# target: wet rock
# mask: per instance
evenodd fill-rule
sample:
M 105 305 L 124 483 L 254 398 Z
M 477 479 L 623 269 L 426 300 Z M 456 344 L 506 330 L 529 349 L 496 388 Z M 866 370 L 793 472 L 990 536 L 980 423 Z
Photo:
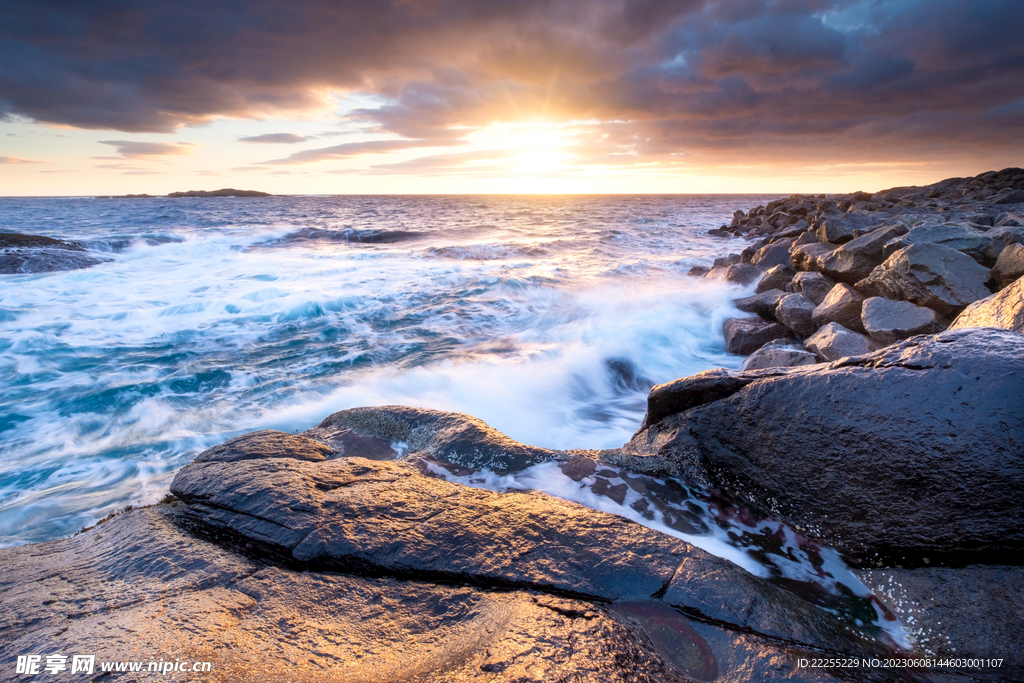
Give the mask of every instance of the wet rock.
M 196 462 L 217 461 L 226 462 L 243 459 L 257 459 L 288 458 L 311 461 L 322 461 L 332 456 L 335 452 L 331 447 L 307 437 L 270 430 L 262 430 L 237 437 L 203 452 L 196 458 Z
M 1024 245 L 1018 244 L 1010 244 L 1003 249 L 990 272 L 992 278 L 1000 290 L 1024 275 Z
M 710 272 L 710 268 L 702 266 L 695 266 L 690 269 L 687 274 L 691 277 L 702 277 L 706 276 Z
M 808 272 L 804 271 L 796 274 L 793 279 L 791 287 L 787 287 L 787 291 L 791 291 L 797 293 L 801 293 L 816 305 L 820 304 L 831 290 L 835 284 L 832 280 L 818 272 Z
M 759 280 L 756 289 L 757 293 L 773 290 L 784 290 L 796 273 L 789 265 L 776 265 L 766 270 Z M 788 263 L 788 250 L 786 257 Z
M 1024 395 L 1024 335 L 1003 330 L 969 329 L 915 337 L 871 354 L 832 364 L 780 370 L 758 377 L 740 373 L 736 383 L 752 380 L 728 396 L 662 419 L 686 431 L 713 482 L 837 545 L 852 561 L 920 566 L 926 556 L 934 567 L 999 562 L 1024 552 L 1024 509 L 1019 504 L 1019 492 L 1024 486 L 1024 404 L 1006 398 Z
M 771 289 L 773 290 L 764 291 L 751 296 L 734 300 L 733 303 L 739 310 L 750 313 L 754 313 L 766 320 L 774 320 L 774 312 L 779 300 L 787 293 L 779 289 Z
M 1019 189 L 1011 192 L 1002 197 L 995 202 L 997 204 L 1024 204 L 1024 190 Z
M 883 247 L 892 240 L 909 232 L 904 225 L 897 223 L 876 230 L 855 238 L 821 259 L 821 272 L 834 279 L 852 285 L 868 276 L 872 270 L 884 261 Z
M 969 305 L 953 322 L 949 329 L 957 329 L 977 327 L 985 327 L 998 328 L 1024 333 L 1024 277 L 1002 289 L 998 293 Z
M 777 339 L 791 338 L 792 334 L 786 327 L 777 323 L 768 322 L 760 318 L 737 318 L 726 320 L 723 325 L 723 335 L 725 340 L 726 348 L 729 353 L 740 355 L 748 355 L 768 342 Z
M 960 312 L 968 304 L 991 294 L 984 284 L 989 278 L 988 270 L 963 253 L 939 244 L 915 244 L 894 253 L 867 277 L 856 285 L 856 289 L 866 297 L 879 296 L 897 300 L 904 300 L 931 308 L 941 315 L 950 316 Z
M 470 488 L 423 476 L 414 464 L 349 457 L 315 463 L 285 458 L 193 463 L 180 470 L 170 489 L 185 505 L 181 514 L 192 524 L 261 549 L 261 553 L 309 570 L 375 574 L 492 586 L 527 587 L 608 600 L 651 598 L 670 579 L 682 557 L 704 554 L 684 543 L 619 518 L 587 510 L 571 503 L 537 495 L 505 494 Z M 620 548 L 613 558 L 602 556 L 606 547 Z
M 726 267 L 722 276 L 726 281 L 742 285 L 746 285 L 751 283 L 757 279 L 761 272 L 761 268 L 743 263 L 738 263 Z
M 910 624 L 920 650 L 934 657 L 1002 658 L 1011 668 L 999 674 L 1011 679 L 1020 678 L 1023 673 L 1018 644 L 1024 642 L 1024 621 L 1019 618 L 1024 612 L 1024 596 L 1018 587 L 1024 584 L 1024 567 L 999 565 L 973 565 L 959 568 L 923 567 L 908 569 L 895 568 L 857 571 L 858 576 L 903 623 Z
M 795 243 L 791 250 L 791 259 L 795 268 L 804 271 L 820 271 L 822 268 L 823 260 L 839 247 L 835 244 L 816 242 L 801 244 Z
M 814 364 L 819 362 L 817 356 L 808 350 L 801 344 L 786 340 L 777 340 L 766 344 L 749 356 L 740 367 L 742 371 L 779 367 L 790 367 Z
M 834 361 L 847 357 L 859 356 L 877 350 L 879 345 L 866 336 L 853 331 L 837 323 L 833 322 L 822 327 L 805 340 L 805 346 L 824 361 Z
M 304 432 L 303 436 L 329 446 L 337 452 L 349 457 L 356 456 L 377 460 L 395 459 L 403 452 L 421 452 L 435 459 L 476 470 L 485 469 L 500 473 L 520 470 L 537 463 L 568 458 L 564 453 L 522 444 L 508 437 L 477 418 L 464 414 L 400 406 L 368 407 L 335 412 L 315 427 Z
M 95 675 L 101 661 L 155 661 L 170 654 L 183 661 L 212 662 L 212 670 L 202 679 L 238 682 L 314 680 L 350 681 L 409 680 L 448 682 L 572 678 L 626 683 L 637 678 L 681 683 L 690 679 L 652 647 L 643 629 L 623 621 L 600 604 L 523 591 L 487 591 L 455 585 L 293 570 L 249 559 L 187 532 L 176 523 L 177 510 L 169 505 L 133 510 L 74 538 L 0 550 L 4 571 L 0 581 L 1 656 L 13 673 L 16 656 L 31 653 L 88 653 L 96 655 Z M 783 650 L 757 637 L 697 624 L 712 650 L 722 681 L 763 680 L 779 657 L 793 668 L 799 652 Z M 756 667 L 748 672 L 730 660 L 732 650 L 749 654 Z M 116 681 L 152 681 L 155 674 L 117 674 Z M 670 645 L 682 639 L 665 638 Z
M 815 330 L 829 323 L 834 322 L 854 331 L 860 332 L 864 331 L 861 321 L 861 309 L 864 298 L 846 283 L 839 283 L 833 288 L 822 302 L 812 311 L 812 320 Z
M 750 377 L 729 370 L 715 369 L 655 386 L 651 390 L 648 397 L 647 410 L 644 420 L 640 427 L 641 431 L 669 416 L 703 404 L 719 400 L 734 393 L 753 381 Z
M 86 253 L 82 244 L 41 236 L 16 233 L 0 233 L 0 274 L 35 273 L 82 269 L 101 263 L 105 260 Z
M 892 240 L 884 245 L 883 256 L 887 258 L 897 251 L 913 244 L 939 244 L 967 254 L 980 263 L 984 260 L 984 249 L 992 242 L 992 237 L 981 231 L 967 226 L 958 225 L 928 223 L 913 228 L 905 234 Z
M 864 300 L 861 315 L 862 326 L 871 339 L 882 345 L 888 345 L 918 334 L 933 334 L 944 330 L 949 322 L 941 318 L 931 309 L 903 301 L 895 301 L 879 297 L 872 297 Z
M 817 328 L 812 321 L 812 315 L 816 305 L 802 294 L 788 294 L 780 299 L 775 312 L 776 319 L 781 323 L 801 337 L 806 337 L 813 333 Z

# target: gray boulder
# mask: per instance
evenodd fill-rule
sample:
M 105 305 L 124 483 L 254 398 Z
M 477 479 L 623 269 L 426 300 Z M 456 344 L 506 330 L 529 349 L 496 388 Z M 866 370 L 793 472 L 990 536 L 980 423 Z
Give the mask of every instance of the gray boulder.
M 778 289 L 771 289 L 773 290 L 764 291 L 751 296 L 734 300 L 733 303 L 739 310 L 750 313 L 754 313 L 766 320 L 774 320 L 774 312 L 779 300 L 786 295 L 785 291 Z
M 751 263 L 766 268 L 771 268 L 775 266 L 780 266 L 791 267 L 791 262 L 789 254 L 789 241 L 781 243 L 775 243 L 769 244 L 759 249 L 752 257 Z
M 884 245 L 883 256 L 887 258 L 898 250 L 914 244 L 940 244 L 967 254 L 980 263 L 984 260 L 984 250 L 991 242 L 993 238 L 985 232 L 968 226 L 944 224 L 927 223 L 915 227 L 905 234 L 892 240 Z
M 955 315 L 971 302 L 986 297 L 990 294 L 984 283 L 990 278 L 988 270 L 963 253 L 940 244 L 915 244 L 894 253 L 865 279 L 856 284 L 856 290 L 866 297 L 877 296 L 906 301 L 931 308 L 943 316 Z
M 859 332 L 865 332 L 861 320 L 861 310 L 864 298 L 846 283 L 839 283 L 833 288 L 822 302 L 812 311 L 812 322 L 815 330 L 829 323 L 835 322 L 849 329 Z
M 1018 244 L 1010 244 L 1003 249 L 990 272 L 992 277 L 999 289 L 1007 286 L 1024 275 L 1024 245 Z
M 895 223 L 865 234 L 852 240 L 821 259 L 821 272 L 836 280 L 852 285 L 868 276 L 872 270 L 884 261 L 883 247 L 892 240 L 907 233 L 908 229 L 902 223 Z
M 1024 278 L 1021 278 L 990 297 L 976 302 L 968 306 L 954 321 L 949 329 L 956 329 L 978 327 L 989 327 L 1010 330 L 1020 333 L 1024 333 Z
M 820 304 L 831 290 L 835 283 L 830 278 L 826 277 L 820 273 L 814 272 L 802 271 L 795 274 L 791 285 L 786 288 L 789 292 L 801 293 L 816 305 Z
M 854 238 L 858 232 L 863 233 L 867 228 L 878 224 L 880 219 L 860 211 L 838 216 L 830 216 L 822 219 L 817 229 L 818 241 L 839 244 L 848 242 Z
M 746 263 L 739 263 L 728 266 L 725 270 L 723 276 L 726 281 L 742 285 L 746 285 L 755 281 L 761 273 L 761 269 Z M 712 269 L 712 273 L 718 269 Z
M 864 300 L 861 315 L 862 326 L 871 339 L 882 345 L 888 345 L 918 334 L 933 334 L 941 331 L 948 326 L 948 321 L 942 319 L 932 309 L 920 306 L 904 301 L 895 301 L 881 297 L 872 297 Z
M 818 363 L 819 361 L 816 355 L 808 350 L 801 344 L 795 343 L 790 340 L 777 340 L 766 344 L 749 356 L 741 366 L 741 370 L 753 370 L 778 367 L 793 367 Z
M 987 233 L 992 239 L 990 243 L 986 248 L 984 252 L 985 264 L 994 264 L 998 257 L 1006 247 L 1012 244 L 1024 244 L 1024 226 L 1016 225 L 1009 225 L 995 228 Z
M 879 345 L 866 336 L 853 331 L 837 323 L 832 322 L 822 327 L 804 341 L 806 348 L 813 352 L 824 361 L 835 361 L 843 358 L 859 356 L 877 350 Z
M 808 298 L 801 294 L 788 294 L 780 299 L 775 311 L 775 319 L 801 337 L 805 337 L 813 333 L 817 328 L 812 321 L 812 316 L 815 306 Z
M 793 246 L 790 253 L 793 265 L 797 270 L 806 271 L 821 271 L 824 258 L 830 255 L 834 250 L 838 248 L 835 244 L 816 242 L 800 244 L 798 240 Z
M 791 281 L 796 272 L 788 265 L 775 265 L 767 270 L 761 277 L 758 282 L 756 289 L 758 293 L 775 289 L 784 290 Z M 788 251 L 787 253 L 787 262 L 788 260 Z
M 679 452 L 689 472 L 699 467 L 713 484 L 732 491 L 837 545 L 850 560 L 866 564 L 910 567 L 998 563 L 1024 552 L 1024 512 L 1019 492 L 1024 489 L 1024 402 L 1010 398 L 1024 395 L 1024 335 L 1004 330 L 968 329 L 915 337 L 874 353 L 832 364 L 732 374 L 733 394 L 673 412 L 661 404 L 657 419 L 633 441 L 643 441 L 656 431 L 666 459 L 673 455 L 667 445 L 685 437 L 686 447 Z
M 743 355 L 748 355 L 770 341 L 791 338 L 792 334 L 786 327 L 777 323 L 772 323 L 759 318 L 735 318 L 726 320 L 723 324 L 723 334 L 727 351 L 732 354 Z

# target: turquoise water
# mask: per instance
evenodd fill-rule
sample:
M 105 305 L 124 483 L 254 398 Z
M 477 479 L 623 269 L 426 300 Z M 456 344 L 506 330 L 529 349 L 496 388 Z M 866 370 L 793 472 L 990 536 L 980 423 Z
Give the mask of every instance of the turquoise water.
M 304 430 L 336 410 L 362 405 L 403 404 L 472 413 L 519 441 L 552 448 L 604 448 L 622 445 L 639 425 L 650 385 L 713 367 L 736 367 L 741 359 L 724 353 L 720 330 L 736 288 L 688 277 L 686 272 L 740 246 L 704 233 L 730 219 L 733 209 L 765 203 L 766 197 L 733 196 L 499 197 L 279 197 L 263 199 L 102 200 L 83 198 L 0 198 L 0 230 L 78 240 L 107 261 L 85 270 L 0 277 L 0 545 L 61 538 L 126 504 L 148 504 L 163 496 L 175 471 L 205 448 L 248 430 Z

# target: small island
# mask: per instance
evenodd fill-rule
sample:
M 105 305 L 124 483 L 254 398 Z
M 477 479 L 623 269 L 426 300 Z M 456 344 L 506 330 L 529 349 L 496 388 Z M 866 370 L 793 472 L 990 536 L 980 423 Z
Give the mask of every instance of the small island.
M 172 192 L 165 196 L 168 198 L 190 198 L 233 197 L 269 197 L 274 195 L 269 193 L 252 190 L 240 190 L 232 188 L 223 188 L 215 191 L 195 190 Z M 111 195 L 101 196 L 96 196 L 95 199 L 138 199 L 161 198 L 164 197 L 142 193 L 142 194 Z

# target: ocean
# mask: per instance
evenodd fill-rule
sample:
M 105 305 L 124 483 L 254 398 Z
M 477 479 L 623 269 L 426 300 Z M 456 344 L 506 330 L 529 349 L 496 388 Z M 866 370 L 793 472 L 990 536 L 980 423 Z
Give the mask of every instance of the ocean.
M 610 448 L 622 445 L 638 429 L 651 385 L 716 367 L 737 367 L 742 360 L 725 352 L 720 328 L 724 319 L 738 314 L 729 301 L 741 288 L 687 276 L 689 269 L 746 245 L 705 234 L 730 219 L 733 210 L 766 203 L 770 196 L 334 196 L 186 199 L 0 198 L 0 230 L 79 241 L 106 262 L 81 270 L 0 277 L 0 546 L 66 537 L 119 507 L 154 503 L 164 495 L 175 472 L 206 447 L 255 429 L 304 430 L 335 411 L 356 406 L 401 404 L 470 413 L 521 442 L 551 448 Z

